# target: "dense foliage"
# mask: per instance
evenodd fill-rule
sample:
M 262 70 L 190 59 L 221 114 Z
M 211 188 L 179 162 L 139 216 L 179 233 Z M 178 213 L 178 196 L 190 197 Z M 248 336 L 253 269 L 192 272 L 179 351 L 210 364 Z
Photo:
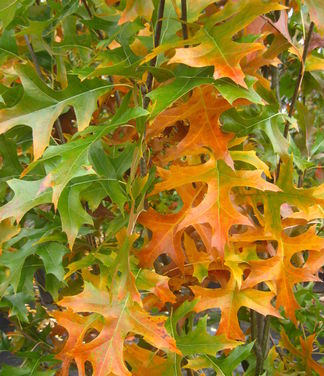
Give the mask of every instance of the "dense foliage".
M 224 0 L 0 0 L 0 306 L 3 318 L 11 320 L 2 332 L 1 350 L 15 355 L 0 369 L 0 375 L 48 376 L 53 375 L 135 376 L 202 375 L 324 375 L 321 341 L 324 331 L 319 273 L 324 261 L 324 195 L 323 172 L 324 140 L 324 0 Z

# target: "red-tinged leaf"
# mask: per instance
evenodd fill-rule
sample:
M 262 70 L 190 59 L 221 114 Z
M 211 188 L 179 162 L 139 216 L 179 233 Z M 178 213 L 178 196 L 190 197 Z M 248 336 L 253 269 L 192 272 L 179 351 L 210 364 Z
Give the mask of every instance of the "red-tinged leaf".
M 247 289 L 239 290 L 237 285 L 232 276 L 226 286 L 221 288 L 213 289 L 209 289 L 196 286 L 190 287 L 196 297 L 200 297 L 200 299 L 194 308 L 197 313 L 208 309 L 217 307 L 221 309 L 221 319 L 217 333 L 220 334 L 224 333 L 229 338 L 244 340 L 244 335 L 240 327 L 237 315 L 239 310 L 243 306 L 252 309 L 264 315 L 272 315 L 280 318 L 280 316 L 276 309 L 271 305 L 271 301 L 275 295 L 271 292 L 266 292 L 254 289 Z
M 321 0 L 304 0 L 309 10 L 311 20 L 315 23 L 318 28 L 319 31 L 322 36 L 324 35 L 324 12 L 323 1 Z
M 269 19 L 267 19 L 268 23 L 268 25 L 266 25 L 264 29 L 266 30 L 275 31 L 285 39 L 288 47 L 290 46 L 293 50 L 296 55 L 301 59 L 302 57 L 300 52 L 298 48 L 296 47 L 291 38 L 288 27 L 288 14 L 286 10 L 281 10 L 280 13 L 279 19 L 275 22 L 274 22 Z M 280 49 L 287 49 L 284 45 L 284 43 L 282 39 L 280 37 L 280 39 L 282 46 Z M 279 52 L 277 49 L 277 56 Z M 277 43 L 278 41 L 274 42 Z
M 324 262 L 324 253 L 319 251 L 324 248 L 324 239 L 315 234 L 315 228 L 312 228 L 305 233 L 295 237 L 289 237 L 283 233 L 278 237 L 269 235 L 265 237 L 259 230 L 254 235 L 249 233 L 243 234 L 239 237 L 241 242 L 245 240 L 250 241 L 254 238 L 255 241 L 265 239 L 278 241 L 278 249 L 276 255 L 270 259 L 251 261 L 249 263 L 251 269 L 248 277 L 243 283 L 241 288 L 248 288 L 256 286 L 258 283 L 263 282 L 271 281 L 275 283 L 277 296 L 276 303 L 277 308 L 283 307 L 288 318 L 296 323 L 295 313 L 299 306 L 294 296 L 293 288 L 296 283 L 314 281 L 318 280 L 317 274 L 319 269 Z M 303 266 L 297 267 L 292 264 L 291 259 L 295 254 L 308 249 L 309 253 L 307 260 Z
M 200 182 L 204 182 L 208 184 L 208 189 L 206 194 L 201 203 L 187 211 L 185 218 L 179 224 L 179 231 L 189 226 L 194 226 L 204 224 L 208 224 L 212 227 L 212 232 L 209 245 L 217 250 L 213 254 L 216 259 L 219 255 L 223 257 L 224 248 L 229 236 L 228 231 L 234 225 L 240 224 L 253 226 L 253 225 L 246 215 L 241 214 L 231 200 L 231 191 L 233 187 L 253 187 L 262 190 L 277 191 L 281 190 L 274 185 L 267 182 L 261 177 L 262 173 L 260 170 L 252 171 L 234 171 L 230 168 L 222 161 L 216 161 L 211 155 L 210 158 L 206 163 L 200 165 L 180 167 L 181 166 L 171 166 L 169 170 L 158 169 L 158 173 L 164 180 L 156 185 L 153 193 L 171 189 L 175 189 L 189 183 Z
M 263 45 L 258 43 L 238 43 L 233 41 L 233 35 L 241 30 L 255 19 L 259 15 L 275 10 L 285 9 L 277 1 L 263 2 L 257 0 L 236 2 L 231 1 L 225 5 L 224 9 L 215 15 L 215 19 L 211 18 L 209 22 L 210 28 L 206 27 L 202 29 L 192 38 L 185 43 L 196 47 L 177 49 L 174 57 L 170 59 L 169 63 L 183 63 L 195 67 L 214 66 L 214 78 L 217 79 L 224 77 L 228 77 L 238 84 L 246 87 L 244 80 L 244 74 L 241 69 L 240 62 L 244 56 L 258 50 L 263 49 Z M 214 26 L 216 22 L 225 21 Z
M 189 130 L 185 137 L 174 147 L 168 149 L 166 155 L 162 158 L 167 161 L 176 159 L 195 151 L 199 147 L 207 147 L 212 150 L 216 159 L 224 159 L 229 166 L 233 167 L 233 162 L 228 151 L 228 144 L 233 138 L 233 134 L 226 134 L 221 131 L 219 123 L 219 116 L 232 106 L 226 100 L 221 97 L 213 86 L 202 86 L 195 89 L 191 97 L 187 102 L 181 103 L 161 113 L 153 122 L 148 129 L 147 136 L 149 138 L 160 135 L 162 131 L 168 127 L 175 125 L 179 121 L 189 122 Z
M 305 339 L 301 337 L 299 338 L 300 344 L 301 349 L 296 348 L 290 341 L 285 332 L 283 330 L 281 333 L 281 341 L 286 349 L 293 355 L 303 360 L 307 373 L 307 374 L 311 374 L 313 371 L 317 372 L 319 376 L 324 376 L 324 367 L 318 363 L 312 358 L 313 348 L 313 344 L 316 337 L 316 333 L 310 335 Z
M 136 276 L 136 286 L 140 291 L 151 292 L 151 294 L 145 294 L 143 301 L 143 304 L 146 310 L 158 307 L 156 308 L 162 309 L 166 302 L 176 303 L 175 295 L 171 292 L 168 284 L 169 278 L 161 275 L 151 270 L 145 269 L 141 269 Z
M 69 332 L 69 326 L 64 322 L 61 323 L 69 333 L 69 338 L 65 346 L 57 356 L 61 359 L 65 358 L 65 368 L 68 369 L 68 364 L 75 360 L 80 374 L 83 375 L 84 360 L 87 360 L 91 362 L 93 369 L 93 376 L 116 375 L 131 375 L 124 362 L 124 341 L 130 333 L 135 333 L 141 335 L 148 342 L 158 348 L 168 351 L 179 353 L 176 347 L 175 342 L 167 333 L 164 327 L 165 318 L 160 316 L 151 316 L 139 306 L 136 302 L 132 302 L 129 294 L 122 301 L 112 297 L 104 290 L 99 290 L 90 284 L 86 283 L 83 292 L 78 295 L 63 298 L 58 304 L 71 310 L 75 313 L 84 313 L 97 314 L 101 315 L 103 322 L 102 328 L 97 337 L 90 342 L 84 343 L 80 337 L 84 331 L 80 328 L 79 333 Z M 69 311 L 65 311 L 65 318 L 69 319 Z M 61 325 L 60 321 L 57 322 Z
M 193 270 L 192 276 L 197 277 L 200 283 L 208 274 L 208 267 L 212 260 L 211 256 L 205 252 L 199 252 L 196 245 L 195 241 L 188 235 L 184 233 L 183 245 L 188 261 L 188 265 L 192 266 Z
M 183 231 L 179 231 L 179 224 L 183 221 L 192 205 L 199 193 L 199 192 L 189 186 L 183 187 L 179 190 L 180 195 L 183 200 L 183 208 L 177 213 L 163 215 L 150 208 L 145 212 L 141 213 L 138 220 L 141 224 L 148 228 L 152 231 L 152 238 L 144 248 L 140 250 L 137 254 L 142 266 L 151 267 L 158 256 L 164 253 L 168 254 L 177 265 L 183 270 L 185 257 L 181 244 L 181 237 Z

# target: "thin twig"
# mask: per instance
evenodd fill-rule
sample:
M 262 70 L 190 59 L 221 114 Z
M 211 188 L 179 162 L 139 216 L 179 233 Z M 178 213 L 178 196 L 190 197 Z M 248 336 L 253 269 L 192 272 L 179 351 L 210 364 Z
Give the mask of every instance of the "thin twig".
M 251 309 L 250 312 L 251 332 L 252 341 L 253 340 L 255 341 L 254 346 L 254 350 L 256 357 L 257 362 L 256 373 L 255 375 L 257 376 L 261 373 L 259 373 L 258 365 L 262 363 L 262 351 L 258 340 L 258 336 L 257 319 L 256 311 L 255 311 Z
M 270 334 L 269 338 L 270 336 L 270 340 L 272 344 L 275 348 L 281 360 L 284 365 L 285 370 L 286 368 L 286 364 L 281 350 L 280 347 L 279 347 L 275 344 L 274 340 Z
M 91 19 L 92 17 L 92 13 L 86 0 L 82 0 L 82 2 L 87 11 L 88 14 Z M 96 29 L 94 29 L 97 34 L 99 39 L 102 40 L 103 40 L 103 35 L 101 31 Z
M 82 0 L 82 2 L 87 11 L 88 14 L 90 18 L 93 18 L 93 15 L 89 6 L 86 0 Z M 120 94 L 118 90 L 115 90 L 114 96 L 115 96 L 117 107 L 119 107 L 121 103 L 121 101 Z M 98 36 L 99 41 L 104 39 L 104 37 L 101 31 L 96 29 L 94 29 Z M 110 76 L 108 76 L 108 79 L 111 84 L 114 84 L 113 78 Z
M 160 0 L 158 9 L 157 20 L 154 37 L 154 48 L 158 47 L 160 43 L 161 34 L 162 28 L 162 22 L 164 11 L 165 4 L 165 0 Z M 145 94 L 149 93 L 152 89 L 153 83 L 153 74 L 149 71 L 146 82 Z M 145 96 L 143 105 L 146 110 L 148 106 L 150 101 L 150 99 L 146 96 Z M 155 57 L 151 59 L 150 64 L 151 67 L 155 67 L 157 59 L 157 55 Z
M 304 47 L 303 52 L 301 64 L 293 96 L 291 100 L 291 102 L 288 114 L 289 117 L 292 117 L 294 110 L 295 105 L 297 100 L 299 91 L 301 86 L 304 75 L 306 58 L 307 56 L 310 42 L 314 27 L 314 23 L 312 22 L 311 21 L 309 29 L 308 34 L 304 43 Z M 289 126 L 290 123 L 288 119 L 285 124 L 284 135 L 285 138 L 288 138 Z M 281 159 L 280 158 L 277 167 L 276 176 L 276 180 L 278 180 L 280 172 Z
M 37 58 L 33 48 L 31 44 L 27 35 L 24 35 L 24 38 L 26 42 L 28 50 L 31 56 L 32 61 L 34 65 L 38 76 L 44 81 L 46 80 L 42 74 Z
M 311 22 L 306 40 L 305 41 L 301 64 L 298 77 L 296 84 L 294 93 L 291 102 L 288 115 L 292 117 L 294 110 L 295 105 L 298 97 L 298 95 L 304 75 L 305 67 L 305 63 L 308 52 L 310 42 L 311 38 L 313 32 L 314 24 L 315 23 Z M 284 137 L 287 138 L 288 134 L 289 127 L 289 123 L 287 120 L 285 127 L 284 133 Z
M 277 67 L 272 66 L 272 79 L 271 81 L 272 87 L 275 91 L 276 98 L 279 105 L 279 106 L 280 111 L 282 107 L 282 103 L 281 99 L 279 82 L 280 82 L 279 72 L 279 68 Z
M 187 1 L 185 0 L 181 0 L 181 14 L 182 28 L 182 32 L 183 38 L 184 40 L 188 39 L 188 34 L 187 17 Z M 187 47 L 186 45 L 185 47 Z

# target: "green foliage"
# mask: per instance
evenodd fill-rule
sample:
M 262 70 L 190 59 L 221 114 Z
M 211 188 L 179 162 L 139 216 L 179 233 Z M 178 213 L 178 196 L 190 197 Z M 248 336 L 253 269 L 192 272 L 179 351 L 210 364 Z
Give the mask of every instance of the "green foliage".
M 81 376 L 118 376 L 243 375 L 323 375 L 323 285 L 318 275 L 324 262 L 324 185 L 323 180 L 324 124 L 324 17 L 322 1 L 236 0 L 217 1 L 203 0 L 1 0 L 0 11 L 0 310 L 11 326 L 2 328 L 0 350 L 18 357 L 19 366 L 2 365 L 0 375 L 67 376 L 73 372 Z

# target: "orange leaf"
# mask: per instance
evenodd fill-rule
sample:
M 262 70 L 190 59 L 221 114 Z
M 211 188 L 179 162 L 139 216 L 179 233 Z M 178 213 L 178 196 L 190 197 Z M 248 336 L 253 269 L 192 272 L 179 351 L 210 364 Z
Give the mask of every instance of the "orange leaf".
M 187 102 L 179 104 L 172 108 L 168 109 L 159 115 L 155 119 L 148 129 L 147 134 L 148 138 L 159 135 L 164 129 L 173 125 L 178 121 L 182 121 L 189 122 L 189 129 L 187 135 L 174 147 L 168 149 L 164 160 L 173 160 L 197 150 L 198 147 L 209 147 L 214 153 L 215 159 L 224 159 L 229 166 L 233 167 L 233 162 L 228 151 L 228 144 L 233 138 L 233 134 L 227 134 L 221 131 L 219 123 L 219 116 L 225 111 L 232 107 L 224 98 L 220 97 L 216 89 L 212 86 L 202 86 L 195 89 L 191 97 Z
M 178 353 L 174 339 L 169 336 L 164 327 L 165 318 L 161 316 L 151 316 L 139 306 L 136 302 L 132 302 L 129 295 L 123 300 L 119 300 L 112 297 L 104 290 L 99 290 L 90 284 L 85 283 L 84 291 L 80 294 L 69 297 L 64 297 L 58 304 L 70 309 L 62 313 L 55 313 L 54 315 L 60 325 L 64 326 L 70 334 L 65 346 L 57 356 L 63 360 L 63 376 L 68 375 L 69 364 L 74 360 L 77 365 L 80 375 L 84 375 L 84 360 L 90 361 L 93 368 L 93 376 L 98 376 L 114 374 L 119 376 L 131 375 L 124 362 L 124 341 L 131 332 L 143 336 L 146 341 L 158 348 Z M 84 343 L 84 333 L 92 326 L 84 322 L 84 317 L 80 316 L 81 323 L 75 323 L 76 313 L 90 313 L 88 320 L 97 318 L 98 313 L 104 322 L 97 337 L 90 342 Z
M 246 0 L 237 2 L 231 1 L 224 6 L 223 10 L 217 13 L 208 21 L 206 26 L 199 31 L 194 37 L 185 42 L 196 47 L 177 49 L 174 57 L 170 59 L 169 63 L 183 63 L 195 67 L 214 66 L 214 78 L 217 79 L 224 77 L 228 77 L 238 84 L 246 87 L 244 80 L 244 74 L 240 66 L 240 62 L 242 58 L 250 53 L 264 48 L 262 44 L 258 43 L 240 43 L 233 41 L 233 36 L 253 21 L 259 15 L 275 10 L 286 9 L 276 1 L 262 2 L 258 0 Z
M 272 315 L 277 317 L 281 317 L 278 313 L 276 309 L 272 307 L 271 300 L 275 295 L 271 292 L 266 292 L 254 289 L 239 290 L 239 289 L 232 275 L 225 288 L 210 289 L 196 286 L 190 287 L 196 296 L 200 296 L 200 299 L 194 308 L 197 313 L 212 308 L 219 307 L 222 311 L 220 324 L 218 330 L 218 334 L 224 333 L 229 338 L 244 340 L 244 335 L 240 327 L 237 315 L 240 308 L 243 306 L 250 308 L 264 315 Z
M 206 163 L 198 165 L 181 167 L 177 166 L 171 166 L 169 170 L 166 170 L 158 168 L 158 173 L 164 180 L 156 185 L 153 193 L 171 189 L 175 189 L 189 183 L 204 182 L 208 184 L 208 189 L 206 194 L 201 203 L 187 211 L 184 219 L 179 223 L 178 227 L 179 231 L 189 226 L 194 226 L 208 223 L 212 229 L 210 241 L 211 246 L 217 250 L 214 254 L 215 260 L 219 255 L 223 257 L 224 248 L 229 236 L 228 232 L 231 227 L 238 224 L 249 225 L 253 225 L 247 216 L 240 213 L 231 200 L 231 191 L 233 187 L 253 187 L 262 190 L 279 191 L 280 189 L 274 185 L 265 181 L 261 176 L 262 170 L 248 171 L 234 171 L 230 168 L 222 161 L 216 161 L 211 154 L 209 159 Z
M 287 316 L 296 324 L 295 312 L 299 306 L 294 296 L 293 289 L 295 284 L 301 282 L 318 281 L 317 273 L 319 269 L 324 262 L 324 253 L 319 251 L 324 248 L 324 239 L 315 234 L 314 226 L 305 233 L 295 237 L 290 237 L 282 233 L 280 237 L 268 236 L 268 240 L 277 240 L 278 244 L 277 254 L 272 258 L 264 260 L 250 261 L 249 263 L 251 270 L 247 279 L 243 282 L 242 287 L 247 288 L 255 286 L 261 282 L 272 281 L 276 284 L 277 296 L 276 304 L 277 308 L 284 307 Z M 290 262 L 293 255 L 304 250 L 308 250 L 309 254 L 308 259 L 302 267 L 296 267 Z M 238 237 L 239 241 L 252 240 L 253 237 L 248 234 L 242 234 Z M 257 230 L 254 240 L 259 240 L 266 238 Z

